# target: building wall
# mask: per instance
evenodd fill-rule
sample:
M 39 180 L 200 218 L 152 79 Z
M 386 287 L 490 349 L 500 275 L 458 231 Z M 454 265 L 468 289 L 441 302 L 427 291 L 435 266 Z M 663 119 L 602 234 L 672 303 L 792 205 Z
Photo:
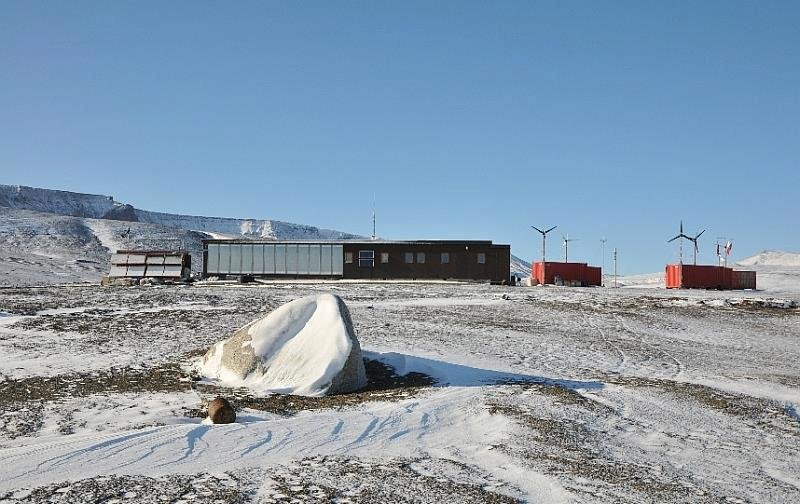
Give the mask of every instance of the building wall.
M 345 243 L 344 278 L 365 279 L 442 279 L 489 281 L 495 283 L 507 283 L 510 278 L 510 245 L 495 245 L 488 242 L 408 242 L 404 243 L 388 242 L 366 242 L 364 243 Z M 411 261 L 406 260 L 409 253 Z
M 353 242 L 259 242 L 244 240 L 206 240 L 204 244 L 203 265 L 204 276 L 230 275 L 250 275 L 268 278 L 306 278 L 311 277 L 357 279 L 445 279 L 489 281 L 495 283 L 507 283 L 510 277 L 510 245 L 494 245 L 488 241 L 460 241 L 391 242 L 375 241 Z M 411 254 L 411 261 L 407 263 L 406 254 Z M 320 256 L 323 260 L 323 267 L 319 267 Z M 327 268 L 324 258 L 329 258 Z

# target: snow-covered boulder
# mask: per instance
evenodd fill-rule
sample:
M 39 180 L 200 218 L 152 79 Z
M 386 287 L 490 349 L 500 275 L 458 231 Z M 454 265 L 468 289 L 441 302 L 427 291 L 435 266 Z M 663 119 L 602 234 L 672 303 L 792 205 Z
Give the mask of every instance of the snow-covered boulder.
M 330 395 L 355 391 L 365 386 L 367 379 L 361 351 L 348 310 L 341 298 L 330 293 L 297 299 L 278 308 L 264 317 L 250 323 L 235 332 L 231 337 L 212 346 L 198 365 L 198 371 L 205 377 L 217 380 L 223 385 L 234 387 L 247 387 L 257 394 L 266 394 L 272 392 L 311 396 Z

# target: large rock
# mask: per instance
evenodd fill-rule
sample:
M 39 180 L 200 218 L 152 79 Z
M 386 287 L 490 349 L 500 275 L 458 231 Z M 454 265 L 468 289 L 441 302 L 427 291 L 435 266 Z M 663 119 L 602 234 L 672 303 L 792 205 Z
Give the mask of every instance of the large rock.
M 197 367 L 201 375 L 220 381 L 224 385 L 235 387 L 246 387 L 259 395 L 273 392 L 312 396 L 346 393 L 363 388 L 367 382 L 360 346 L 355 334 L 349 312 L 341 297 L 329 294 L 300 298 L 284 305 L 264 317 L 253 321 L 235 332 L 232 337 L 211 347 Z
M 217 424 L 227 424 L 235 422 L 236 418 L 236 411 L 227 399 L 222 397 L 218 397 L 209 402 L 207 410 L 208 416 L 212 423 Z

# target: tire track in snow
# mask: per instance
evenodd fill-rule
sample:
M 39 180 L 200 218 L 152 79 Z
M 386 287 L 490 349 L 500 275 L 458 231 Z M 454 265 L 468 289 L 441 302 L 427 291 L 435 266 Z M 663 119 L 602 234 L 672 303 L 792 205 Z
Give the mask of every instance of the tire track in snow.
M 643 336 L 639 334 L 628 326 L 623 317 L 616 313 L 613 314 L 615 318 L 622 330 L 634 336 L 639 343 L 653 351 L 664 356 L 674 364 L 675 370 L 671 377 L 673 380 L 678 378 L 684 373 L 684 366 L 682 362 L 669 352 L 663 349 L 645 341 Z
M 592 321 L 590 316 L 584 314 L 584 320 L 589 327 L 597 332 L 605 344 L 613 349 L 618 354 L 618 364 L 617 362 L 615 373 L 621 373 L 627 362 L 627 358 L 626 355 L 619 346 L 615 344 L 607 337 L 605 332 L 599 325 Z

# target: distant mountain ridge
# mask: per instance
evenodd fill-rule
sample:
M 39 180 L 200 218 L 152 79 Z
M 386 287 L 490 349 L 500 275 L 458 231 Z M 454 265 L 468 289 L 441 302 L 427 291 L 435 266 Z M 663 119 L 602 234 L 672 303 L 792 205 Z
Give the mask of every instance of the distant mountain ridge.
M 138 209 L 129 204 L 114 201 L 113 196 L 99 195 L 21 186 L 4 185 L 0 184 L 0 207 L 76 217 L 155 224 L 180 229 L 233 237 L 240 236 L 248 238 L 276 239 L 320 239 L 324 240 L 362 238 L 358 235 L 306 225 L 266 219 L 250 219 L 196 216 L 149 211 Z
M 764 250 L 752 256 L 736 262 L 736 265 L 745 266 L 753 266 L 800 267 L 800 252 L 793 252 L 773 250 Z

